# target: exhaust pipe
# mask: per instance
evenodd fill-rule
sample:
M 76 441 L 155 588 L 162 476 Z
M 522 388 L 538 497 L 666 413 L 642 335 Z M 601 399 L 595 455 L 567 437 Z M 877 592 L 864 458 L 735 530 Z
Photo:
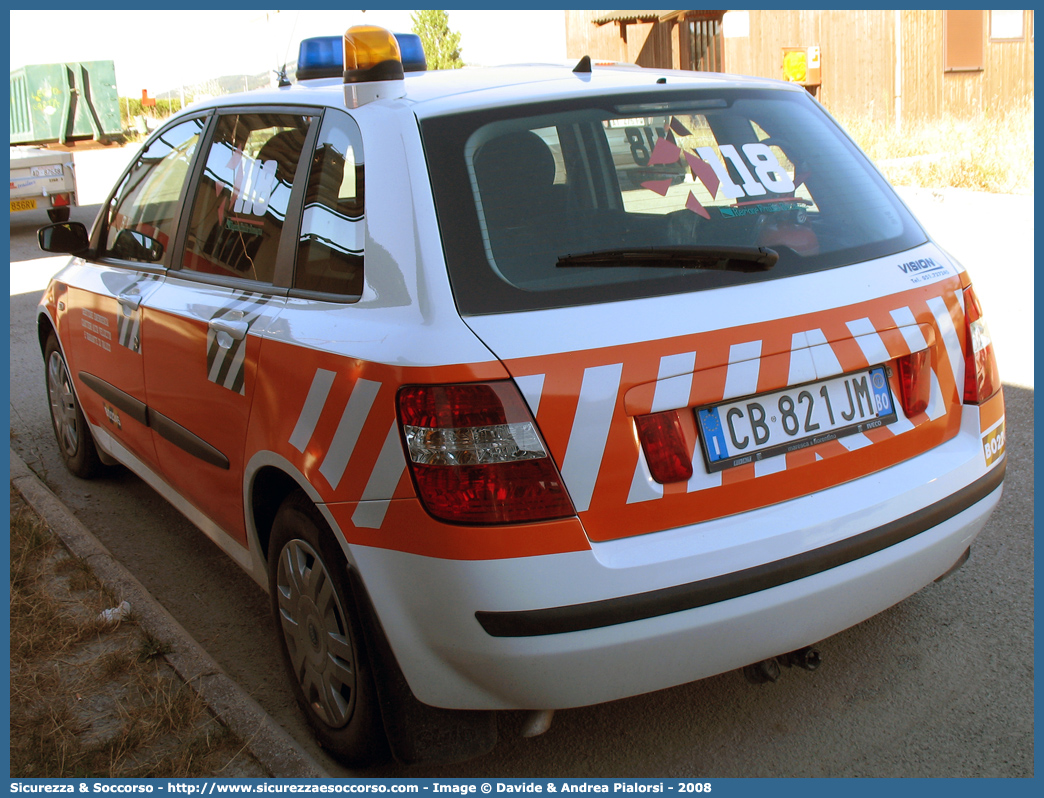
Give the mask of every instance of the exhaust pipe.
M 810 646 L 769 659 L 746 666 L 742 670 L 747 681 L 753 684 L 775 683 L 781 675 L 780 665 L 787 667 L 798 667 L 811 672 L 817 670 L 822 660 L 819 651 L 815 648 Z
M 550 727 L 554 714 L 554 710 L 533 710 L 528 713 L 524 721 L 521 733 L 521 737 L 528 738 L 538 736 L 546 732 Z
M 743 674 L 747 681 L 753 684 L 762 684 L 772 682 L 776 682 L 780 676 L 780 669 L 776 659 L 768 659 L 760 662 L 745 666 L 743 669 Z
M 789 667 L 796 666 L 808 671 L 815 671 L 821 665 L 821 656 L 818 650 L 813 647 L 807 647 L 785 654 L 778 658 L 785 666 Z

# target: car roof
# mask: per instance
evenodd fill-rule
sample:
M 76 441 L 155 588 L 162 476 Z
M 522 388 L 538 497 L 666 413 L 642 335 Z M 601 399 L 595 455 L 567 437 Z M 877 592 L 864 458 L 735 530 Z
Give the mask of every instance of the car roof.
M 520 64 L 492 67 L 471 67 L 406 74 L 404 97 L 374 102 L 407 102 L 418 117 L 430 117 L 463 111 L 540 101 L 551 101 L 584 95 L 641 93 L 672 88 L 755 88 L 802 92 L 802 87 L 776 80 L 714 73 L 639 68 L 632 65 L 594 66 L 591 72 L 574 72 L 571 66 L 558 64 Z M 259 90 L 215 98 L 195 107 L 216 107 L 249 103 L 345 107 L 343 82 L 338 77 L 299 81 L 285 88 Z

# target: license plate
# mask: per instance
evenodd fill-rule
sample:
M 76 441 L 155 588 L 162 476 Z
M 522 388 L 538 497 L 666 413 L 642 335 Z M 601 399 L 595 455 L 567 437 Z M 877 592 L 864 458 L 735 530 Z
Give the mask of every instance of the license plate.
M 879 366 L 833 378 L 760 395 L 725 402 L 696 410 L 700 439 L 708 471 L 714 472 L 780 455 L 892 423 L 897 417 L 885 367 Z
M 24 199 L 20 199 L 10 200 L 10 212 L 15 212 L 31 210 L 35 210 L 37 206 L 35 198 L 26 198 Z
M 61 164 L 41 167 L 31 167 L 30 174 L 34 177 L 61 177 L 63 174 L 63 168 Z

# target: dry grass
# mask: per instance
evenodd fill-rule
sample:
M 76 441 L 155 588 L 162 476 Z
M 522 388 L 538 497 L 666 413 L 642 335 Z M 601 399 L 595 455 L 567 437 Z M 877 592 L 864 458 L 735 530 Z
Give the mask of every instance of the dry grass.
M 998 193 L 1032 193 L 1034 169 L 1034 120 L 1032 103 L 1008 113 L 985 113 L 974 119 L 950 117 L 930 122 L 907 121 L 899 132 L 890 124 L 874 124 L 858 118 L 838 118 L 842 125 L 882 170 L 893 184 L 937 188 L 953 187 Z
M 35 778 L 134 777 L 264 776 L 264 772 L 244 749 L 244 745 L 215 720 L 197 694 L 182 682 L 162 658 L 166 646 L 129 620 L 114 626 L 97 620 L 101 610 L 119 605 L 119 600 L 99 582 L 86 564 L 71 555 L 12 489 L 11 496 L 11 776 Z

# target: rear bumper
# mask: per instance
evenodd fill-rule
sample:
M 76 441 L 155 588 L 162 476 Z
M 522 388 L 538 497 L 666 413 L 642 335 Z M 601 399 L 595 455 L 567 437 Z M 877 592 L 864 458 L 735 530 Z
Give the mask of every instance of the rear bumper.
M 1004 461 L 985 469 L 977 412 L 966 410 L 959 435 L 920 457 L 868 477 L 762 510 L 689 527 L 597 544 L 589 551 L 503 560 L 463 561 L 437 559 L 354 545 L 351 552 L 403 673 L 419 700 L 437 707 L 480 709 L 551 709 L 593 704 L 691 682 L 817 642 L 877 614 L 921 589 L 950 569 L 973 541 L 1001 497 Z
M 1004 476 L 1004 462 L 985 476 L 950 497 L 897 520 L 847 539 L 784 559 L 708 579 L 654 591 L 584 604 L 525 611 L 491 612 L 476 611 L 476 618 L 488 634 L 497 637 L 520 637 L 567 633 L 644 620 L 662 615 L 694 609 L 756 593 L 818 574 L 874 554 L 941 525 L 987 499 L 1001 488 Z

